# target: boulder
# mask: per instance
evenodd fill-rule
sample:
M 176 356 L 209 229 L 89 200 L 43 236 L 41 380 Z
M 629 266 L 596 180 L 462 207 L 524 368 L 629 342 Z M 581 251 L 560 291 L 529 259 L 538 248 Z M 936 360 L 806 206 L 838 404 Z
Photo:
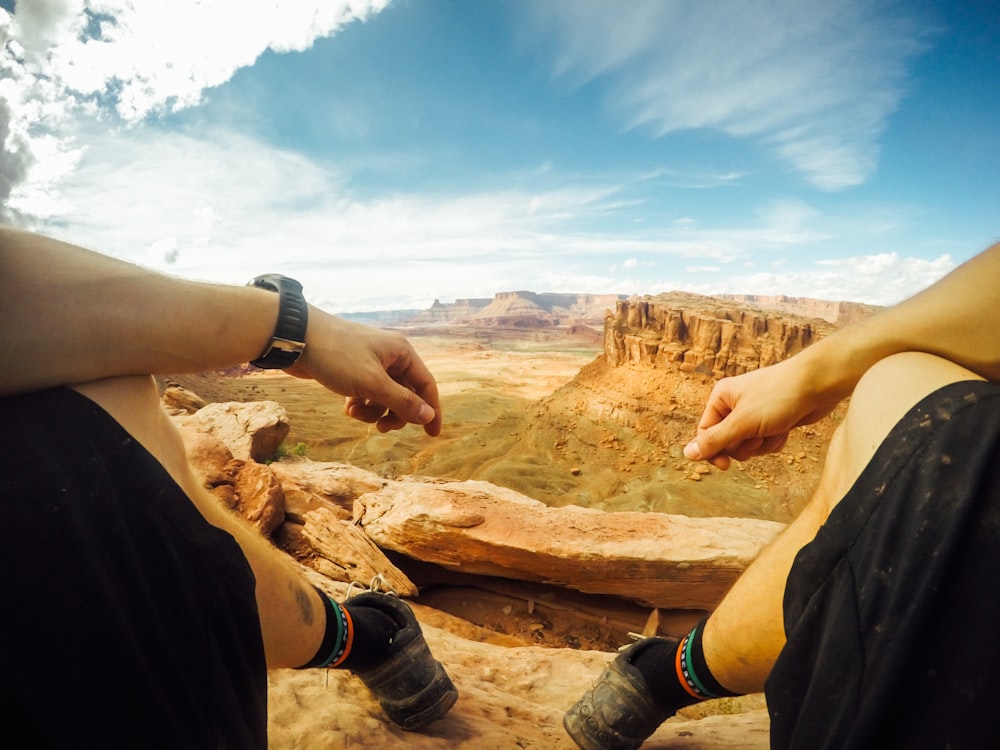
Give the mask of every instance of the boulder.
M 212 435 L 223 442 L 237 459 L 251 459 L 263 464 L 271 459 L 288 434 L 290 427 L 287 411 L 278 403 L 272 401 L 247 402 L 210 403 L 191 415 L 178 418 L 180 424 L 188 428 Z
M 161 396 L 161 400 L 164 408 L 170 415 L 187 414 L 193 414 L 208 404 L 205 400 L 191 391 L 175 383 L 168 383 L 165 387 Z
M 269 467 L 251 460 L 243 461 L 235 459 L 230 463 L 228 471 L 232 477 L 235 496 L 235 509 L 260 531 L 267 538 L 285 521 L 285 499 L 282 485 Z

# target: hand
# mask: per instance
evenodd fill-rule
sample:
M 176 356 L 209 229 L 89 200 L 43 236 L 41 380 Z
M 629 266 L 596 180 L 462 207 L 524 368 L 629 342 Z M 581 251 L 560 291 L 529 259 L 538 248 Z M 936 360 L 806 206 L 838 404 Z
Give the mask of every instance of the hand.
M 781 450 L 786 443 L 790 429 L 817 421 L 828 414 L 840 400 L 839 395 L 814 391 L 814 382 L 801 358 L 796 357 L 775 365 L 718 381 L 714 387 L 698 424 L 696 438 L 684 448 L 684 455 L 691 460 L 706 460 L 721 469 L 728 469 L 732 459 L 743 461 L 751 457 Z
M 422 425 L 427 435 L 436 436 L 441 431 L 442 416 L 436 381 L 412 346 L 402 335 L 351 322 L 310 307 L 306 348 L 301 358 L 288 372 L 293 375 L 313 379 L 336 393 L 346 396 L 345 413 L 354 419 L 375 424 L 380 433 L 398 429 L 410 423 Z

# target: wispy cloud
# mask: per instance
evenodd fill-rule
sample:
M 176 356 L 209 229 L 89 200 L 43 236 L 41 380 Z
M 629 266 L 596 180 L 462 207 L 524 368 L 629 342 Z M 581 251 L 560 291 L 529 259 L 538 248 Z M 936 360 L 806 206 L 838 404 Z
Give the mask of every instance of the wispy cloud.
M 753 259 L 757 266 L 794 257 L 804 248 L 813 248 L 821 259 L 837 220 L 798 200 L 767 201 L 745 221 L 730 227 L 686 220 L 625 231 L 621 222 L 581 232 L 579 225 L 597 215 L 613 215 L 630 188 L 629 178 L 552 180 L 547 188 L 530 181 L 493 190 L 430 193 L 402 191 L 363 198 L 351 190 L 351 177 L 300 155 L 225 129 L 195 136 L 145 127 L 92 137 L 76 169 L 63 180 L 60 212 L 42 230 L 180 276 L 235 283 L 265 271 L 278 271 L 308 279 L 310 299 L 335 311 L 427 306 L 435 298 L 446 300 L 524 288 L 542 291 L 656 293 L 680 287 L 709 294 L 723 291 L 795 294 L 877 302 L 916 291 L 943 268 L 940 264 L 905 259 L 836 261 L 748 275 L 741 268 Z
M 530 5 L 530 24 L 554 42 L 554 71 L 581 84 L 605 76 L 612 88 L 608 104 L 627 128 L 646 127 L 660 137 L 685 129 L 710 128 L 737 138 L 752 138 L 771 150 L 822 189 L 836 189 L 863 183 L 876 169 L 880 134 L 906 90 L 908 65 L 928 45 L 928 26 L 907 15 L 905 6 L 856 0 L 832 3 L 825 0 L 779 0 L 775 2 L 642 0 L 611 4 L 597 0 L 555 0 Z

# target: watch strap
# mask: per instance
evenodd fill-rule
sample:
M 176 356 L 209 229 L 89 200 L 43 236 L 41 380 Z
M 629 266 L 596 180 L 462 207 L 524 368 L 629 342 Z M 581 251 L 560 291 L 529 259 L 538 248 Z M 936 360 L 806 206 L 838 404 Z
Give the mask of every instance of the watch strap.
M 298 281 L 279 274 L 265 274 L 252 280 L 248 285 L 276 292 L 279 296 L 279 314 L 271 342 L 258 358 L 251 362 L 254 366 L 265 369 L 285 369 L 294 364 L 305 350 L 305 337 L 308 319 L 308 307 L 302 292 L 302 286 Z

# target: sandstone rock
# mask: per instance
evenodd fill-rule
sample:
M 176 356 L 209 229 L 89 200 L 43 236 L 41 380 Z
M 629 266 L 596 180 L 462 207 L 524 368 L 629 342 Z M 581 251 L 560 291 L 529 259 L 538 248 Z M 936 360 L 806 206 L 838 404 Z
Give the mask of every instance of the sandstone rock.
M 285 520 L 285 495 L 281 482 L 269 467 L 250 459 L 237 459 L 222 440 L 206 429 L 209 423 L 184 417 L 175 417 L 174 421 L 181 435 L 191 467 L 201 478 L 203 483 L 225 506 L 241 514 L 266 536 L 270 536 Z
M 285 519 L 285 499 L 281 484 L 268 466 L 251 461 L 242 461 L 235 458 L 229 465 L 228 472 L 232 476 L 235 495 L 235 509 L 260 531 L 265 536 L 270 536 Z
M 366 533 L 381 547 L 462 572 L 554 584 L 592 594 L 608 594 L 623 597 L 652 607 L 712 609 L 742 571 L 783 526 L 777 523 L 750 519 L 713 518 L 701 519 L 642 512 L 607 513 L 573 506 L 552 508 L 512 491 L 477 481 L 427 484 L 412 482 L 394 482 L 359 499 L 356 514 Z
M 581 330 L 570 330 L 571 333 L 591 333 L 585 326 L 601 325 L 606 311 L 624 296 L 611 294 L 536 293 L 529 291 L 498 292 L 493 298 L 461 299 L 451 304 L 435 301 L 428 310 L 408 314 L 400 321 L 408 325 L 467 325 L 484 328 L 546 329 L 561 326 L 583 326 Z
M 193 468 L 205 478 L 206 484 L 211 485 L 228 477 L 225 472 L 228 464 L 234 457 L 232 452 L 223 441 L 210 432 L 204 431 L 201 425 L 194 424 L 181 419 L 174 419 L 185 445 L 188 459 Z
M 315 462 L 306 458 L 286 458 L 269 465 L 282 483 L 286 498 L 286 511 L 292 518 L 299 519 L 308 511 L 323 508 L 333 510 L 339 517 L 349 519 L 353 514 L 354 501 L 366 492 L 375 491 L 387 482 L 371 472 L 347 464 L 334 462 Z
M 163 405 L 169 414 L 193 414 L 205 406 L 207 402 L 195 393 L 175 383 L 168 383 L 164 389 L 161 399 Z
M 689 596 L 700 569 L 706 592 L 719 584 L 718 573 L 736 572 L 779 525 L 753 521 L 745 528 L 731 519 L 705 519 L 701 522 L 653 514 L 608 514 L 576 508 L 550 508 L 512 492 L 477 482 L 457 483 L 411 480 L 388 482 L 354 467 L 314 465 L 307 461 L 281 461 L 272 470 L 248 460 L 236 460 L 197 424 L 181 426 L 190 454 L 200 457 L 201 471 L 229 477 L 228 489 L 248 495 L 271 495 L 270 474 L 303 493 L 302 524 L 284 523 L 306 539 L 314 560 L 320 547 L 330 563 L 327 572 L 340 565 L 349 547 L 359 547 L 383 576 L 390 569 L 361 527 L 345 523 L 336 516 L 348 499 L 359 495 L 358 518 L 371 520 L 373 528 L 421 532 L 402 536 L 418 543 L 414 554 L 428 559 L 443 555 L 454 559 L 452 569 L 471 572 L 504 570 L 515 577 L 564 583 L 565 571 L 577 571 L 584 591 L 593 581 L 624 575 L 626 593 L 651 601 L 696 601 L 717 596 Z M 269 739 L 271 747 L 303 749 L 362 746 L 384 748 L 548 748 L 572 750 L 574 746 L 561 728 L 562 715 L 614 655 L 606 652 L 530 646 L 430 608 L 413 605 L 436 656 L 444 663 L 460 691 L 459 701 L 447 717 L 418 733 L 405 733 L 392 726 L 361 682 L 347 672 L 335 670 L 273 670 L 269 675 Z M 707 703 L 696 716 L 686 711 L 664 724 L 643 748 L 764 750 L 768 745 L 768 719 L 759 697 L 744 704 L 725 704 L 715 716 Z M 348 589 L 313 569 L 303 569 L 308 579 L 343 600 Z M 671 580 L 675 590 L 663 596 L 644 585 L 661 577 Z M 365 580 L 368 572 L 357 566 L 346 578 Z M 647 628 L 655 628 L 662 614 L 654 611 L 646 621 Z M 393 586 L 408 593 L 405 581 L 394 580 Z
M 236 458 L 249 459 L 263 463 L 272 457 L 287 435 L 290 427 L 286 411 L 280 404 L 269 401 L 246 403 L 234 402 L 209 404 L 192 415 L 178 418 L 182 425 L 214 436 L 224 442 Z
M 302 562 L 330 579 L 350 583 L 362 583 L 366 586 L 378 576 L 384 580 L 385 587 L 403 597 L 413 597 L 418 595 L 418 589 L 409 578 L 393 564 L 369 537 L 355 524 L 341 520 L 329 510 L 322 508 L 305 513 L 302 534 L 311 547 L 312 554 Z
M 799 316 L 818 318 L 839 326 L 849 325 L 860 321 L 879 311 L 879 307 L 861 303 L 842 301 L 832 301 L 782 295 L 752 295 L 720 294 L 717 298 L 755 306 L 767 310 L 772 310 Z

